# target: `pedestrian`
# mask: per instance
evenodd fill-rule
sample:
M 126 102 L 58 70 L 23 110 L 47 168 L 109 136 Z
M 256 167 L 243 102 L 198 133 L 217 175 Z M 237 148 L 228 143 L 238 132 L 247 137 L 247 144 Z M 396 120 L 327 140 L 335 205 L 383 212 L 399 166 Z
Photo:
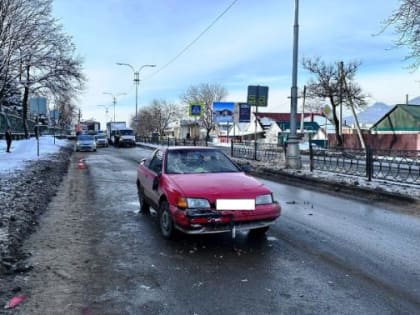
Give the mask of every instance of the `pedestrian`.
M 5 136 L 7 147 L 6 151 L 7 153 L 11 153 L 10 149 L 12 141 L 12 134 L 10 128 L 11 127 L 7 127 L 5 131 Z

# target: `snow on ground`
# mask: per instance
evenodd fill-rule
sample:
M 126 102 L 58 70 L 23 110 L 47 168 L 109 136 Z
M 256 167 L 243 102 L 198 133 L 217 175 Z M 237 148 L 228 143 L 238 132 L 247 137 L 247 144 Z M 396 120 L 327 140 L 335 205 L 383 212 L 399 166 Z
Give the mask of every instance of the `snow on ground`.
M 69 145 L 69 141 L 61 139 L 55 138 L 52 136 L 47 135 L 39 137 L 39 152 L 38 149 L 38 142 L 36 138 L 33 138 L 21 140 L 12 140 L 11 153 L 6 152 L 6 140 L 0 140 L 0 175 L 11 172 L 16 170 L 25 168 L 26 163 L 38 160 L 44 160 L 48 159 L 50 155 L 58 152 L 61 147 Z

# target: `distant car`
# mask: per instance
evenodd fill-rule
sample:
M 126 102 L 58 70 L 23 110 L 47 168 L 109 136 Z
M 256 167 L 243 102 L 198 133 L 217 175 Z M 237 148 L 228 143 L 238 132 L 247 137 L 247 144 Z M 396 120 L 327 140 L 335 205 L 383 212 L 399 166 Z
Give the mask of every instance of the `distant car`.
M 206 147 L 168 147 L 156 149 L 150 158 L 144 160 L 139 164 L 137 172 L 137 188 L 140 207 L 140 212 L 148 213 L 151 207 L 157 209 L 161 234 L 166 238 L 171 238 L 175 232 L 179 231 L 189 234 L 201 234 L 230 232 L 234 235 L 236 230 L 248 230 L 256 234 L 264 234 L 281 214 L 281 207 L 273 198 L 272 192 L 260 182 L 245 173 L 219 149 Z
M 108 147 L 108 142 L 105 134 L 101 133 L 100 133 L 95 136 L 96 144 L 97 147 Z
M 96 145 L 95 136 L 86 134 L 82 134 L 77 136 L 75 148 L 76 151 L 96 151 L 97 146 Z

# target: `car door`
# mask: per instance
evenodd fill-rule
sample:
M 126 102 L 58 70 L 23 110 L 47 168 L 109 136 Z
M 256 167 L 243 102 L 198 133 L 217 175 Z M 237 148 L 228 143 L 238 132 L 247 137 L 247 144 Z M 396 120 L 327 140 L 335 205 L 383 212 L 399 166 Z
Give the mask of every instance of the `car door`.
M 156 207 L 158 198 L 159 198 L 157 190 L 153 190 L 153 183 L 155 179 L 162 171 L 162 167 L 163 153 L 161 149 L 156 150 L 151 159 L 151 160 L 144 164 L 142 171 L 142 179 L 141 183 L 144 189 L 144 193 L 147 199 L 150 200 Z

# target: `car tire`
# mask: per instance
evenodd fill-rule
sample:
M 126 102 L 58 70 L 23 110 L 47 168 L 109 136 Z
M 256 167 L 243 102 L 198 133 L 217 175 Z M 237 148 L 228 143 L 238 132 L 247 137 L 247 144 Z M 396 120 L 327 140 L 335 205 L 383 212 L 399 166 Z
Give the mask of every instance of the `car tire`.
M 140 207 L 139 212 L 143 214 L 149 214 L 150 212 L 150 207 L 148 203 L 146 202 L 144 194 L 144 190 L 141 186 L 139 182 L 137 184 L 137 188 L 139 203 Z
M 259 236 L 264 236 L 269 229 L 269 226 L 267 226 L 265 227 L 258 228 L 252 229 L 250 230 L 249 234 L 252 236 L 261 237 Z
M 175 231 L 173 221 L 171 214 L 169 210 L 169 205 L 167 201 L 162 201 L 159 206 L 159 225 L 162 236 L 167 239 L 173 239 L 175 235 Z

